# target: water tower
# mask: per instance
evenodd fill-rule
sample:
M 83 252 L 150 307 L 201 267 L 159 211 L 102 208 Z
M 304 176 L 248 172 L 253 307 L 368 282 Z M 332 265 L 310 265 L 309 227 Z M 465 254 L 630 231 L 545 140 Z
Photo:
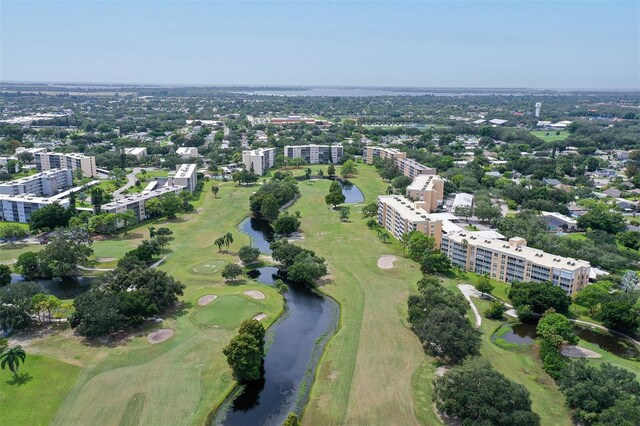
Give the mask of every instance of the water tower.
M 541 102 L 536 102 L 535 107 L 535 116 L 537 117 L 541 116 L 540 115 L 541 106 L 542 106 Z

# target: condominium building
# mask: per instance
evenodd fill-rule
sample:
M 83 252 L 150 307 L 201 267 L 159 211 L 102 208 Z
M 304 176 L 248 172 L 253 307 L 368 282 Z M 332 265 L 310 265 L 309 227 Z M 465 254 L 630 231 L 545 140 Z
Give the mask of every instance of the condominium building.
M 38 171 L 40 172 L 57 168 L 58 169 L 70 169 L 74 171 L 81 169 L 84 176 L 91 177 L 95 177 L 97 173 L 96 168 L 95 157 L 91 156 L 87 156 L 77 153 L 65 153 L 43 152 L 38 152 L 34 154 L 35 162 Z
M 0 195 L 1 216 L 1 220 L 8 221 L 26 223 L 28 222 L 33 212 L 41 208 L 54 203 L 58 203 L 64 207 L 69 207 L 69 199 L 58 199 L 35 197 L 28 194 L 21 194 L 19 195 Z
M 331 163 L 336 164 L 343 155 L 343 146 L 339 144 L 335 145 L 321 145 L 309 144 L 311 145 L 291 146 L 284 146 L 284 155 L 289 158 L 303 158 L 307 164 L 327 164 Z
M 549 281 L 560 287 L 569 294 L 573 294 L 588 284 L 590 269 L 589 262 L 550 254 L 534 248 L 528 247 L 525 239 L 518 237 L 511 238 L 508 242 L 501 240 L 484 238 L 466 233 L 455 233 L 442 236 L 441 251 L 447 255 L 451 263 L 466 270 L 481 274 L 486 274 L 495 279 L 506 282 L 519 281 L 527 282 L 531 281 L 538 282 Z
M 55 194 L 62 190 L 69 188 L 73 185 L 73 178 L 71 169 L 53 169 L 8 182 L 0 183 L 0 194 L 11 195 L 28 194 L 42 196 L 50 196 Z
M 147 155 L 147 148 L 145 147 L 131 147 L 129 148 L 125 148 L 124 151 L 126 155 L 130 155 L 135 156 L 138 160 L 142 157 Z
M 421 175 L 436 175 L 436 169 L 429 167 L 423 165 L 415 160 L 406 157 L 404 158 L 396 158 L 396 164 L 401 172 L 410 179 L 414 179 Z
M 176 150 L 176 154 L 182 158 L 185 159 L 189 159 L 198 158 L 198 151 L 197 147 L 181 147 Z
M 443 201 L 444 191 L 444 180 L 437 175 L 433 175 L 421 174 L 416 177 L 406 190 L 406 197 L 414 201 L 421 201 L 425 203 L 424 210 L 430 213 L 436 211 L 438 204 Z
M 275 165 L 275 157 L 276 155 L 275 148 L 261 148 L 254 150 L 244 150 L 242 153 L 242 157 L 245 168 L 250 171 L 253 170 L 253 172 L 259 175 L 263 175 L 265 171 Z
M 378 197 L 378 223 L 394 235 L 398 240 L 404 234 L 413 231 L 418 231 L 434 237 L 438 247 L 442 236 L 442 221 L 429 216 L 428 212 L 424 210 L 424 202 L 419 202 L 415 203 L 401 196 L 393 195 Z
M 185 187 L 189 192 L 195 192 L 197 185 L 197 175 L 196 164 L 184 164 L 176 166 L 176 172 L 171 178 L 173 182 L 173 185 Z
M 379 158 L 395 160 L 399 158 L 406 158 L 406 153 L 393 148 L 375 147 L 364 147 L 363 158 L 366 164 L 373 164 L 375 158 Z
M 153 198 L 159 197 L 166 194 L 172 193 L 177 194 L 186 189 L 184 186 L 166 185 L 154 190 L 137 194 L 133 194 L 115 201 L 102 205 L 101 210 L 107 213 L 123 213 L 130 209 L 136 214 L 136 218 L 140 221 L 144 220 L 148 218 L 145 208 L 147 201 Z

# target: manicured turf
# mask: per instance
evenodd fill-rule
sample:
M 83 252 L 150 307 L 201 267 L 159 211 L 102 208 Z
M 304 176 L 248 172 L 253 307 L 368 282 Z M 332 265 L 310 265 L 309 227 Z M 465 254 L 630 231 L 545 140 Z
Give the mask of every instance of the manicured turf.
M 26 348 L 27 354 L 26 362 L 19 367 L 20 380 L 16 382 L 9 370 L 0 370 L 0 425 L 47 425 L 67 391 L 75 379 L 80 369 L 75 366 L 46 357 L 32 354 Z
M 225 285 L 218 270 L 211 273 L 201 273 L 202 265 L 237 261 L 237 257 L 218 251 L 212 241 L 227 231 L 233 232 L 235 239 L 229 250 L 235 252 L 250 241 L 235 228 L 248 213 L 248 197 L 256 187 L 239 188 L 229 183 L 222 186 L 215 200 L 208 187 L 195 204 L 197 211 L 172 221 L 157 221 L 154 226 L 167 226 L 173 230 L 175 237 L 166 261 L 161 267 L 186 285 L 183 307 L 164 319 L 162 324 L 152 324 L 114 344 L 87 343 L 65 328 L 30 344 L 26 353 L 45 355 L 82 368 L 67 393 L 43 389 L 44 395 L 35 400 L 26 394 L 23 406 L 11 410 L 17 416 L 25 416 L 24 407 L 38 407 L 43 396 L 52 400 L 52 408 L 43 418 L 43 423 L 67 425 L 106 424 L 151 424 L 158 425 L 203 424 L 212 409 L 222 402 L 234 384 L 222 350 L 242 321 L 260 312 L 267 313 L 267 318 L 263 322 L 268 325 L 277 318 L 282 309 L 282 296 L 273 289 L 250 280 Z M 129 236 L 94 242 L 95 257 L 120 257 L 148 235 L 148 223 L 131 231 Z M 173 328 L 177 333 L 167 341 L 151 345 L 145 336 L 154 328 Z M 254 300 L 242 295 L 248 289 L 259 289 L 267 297 L 263 300 Z M 205 294 L 215 294 L 219 298 L 206 306 L 198 306 L 197 300 Z
M 350 222 L 344 224 L 339 221 L 337 212 L 329 210 L 324 204 L 324 197 L 328 192 L 329 180 L 300 182 L 302 197 L 290 210 L 299 210 L 302 214 L 302 228 L 306 237 L 300 244 L 313 249 L 327 259 L 334 282 L 321 288 L 341 304 L 340 329 L 328 344 L 321 359 L 303 420 L 304 424 L 417 424 L 419 416 L 412 393 L 411 380 L 414 373 L 426 359 L 419 342 L 406 324 L 406 300 L 420 276 L 418 265 L 400 257 L 392 270 L 382 270 L 377 267 L 377 261 L 380 256 L 391 254 L 401 255 L 396 242 L 384 244 L 379 241 L 375 233 L 366 227 L 360 213 L 361 206 L 352 206 Z M 375 197 L 385 191 L 387 185 L 380 180 L 372 167 L 358 165 L 359 175 L 349 179 L 363 191 L 368 202 L 375 201 Z M 428 400 L 431 393 L 429 380 L 425 390 Z
M 547 142 L 558 141 L 566 139 L 569 135 L 569 132 L 565 130 L 559 131 L 559 135 L 556 135 L 556 130 L 539 130 L 535 131 L 531 131 L 530 133 L 535 136 Z

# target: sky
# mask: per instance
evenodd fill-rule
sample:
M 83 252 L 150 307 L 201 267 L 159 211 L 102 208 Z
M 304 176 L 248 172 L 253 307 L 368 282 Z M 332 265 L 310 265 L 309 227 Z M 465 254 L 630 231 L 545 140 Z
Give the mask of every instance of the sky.
M 624 1 L 478 1 L 362 1 L 358 2 L 208 1 L 63 1 L 0 0 L 0 81 L 24 81 L 230 85 L 293 85 L 446 87 L 511 87 L 565 89 L 640 89 L 640 0 Z

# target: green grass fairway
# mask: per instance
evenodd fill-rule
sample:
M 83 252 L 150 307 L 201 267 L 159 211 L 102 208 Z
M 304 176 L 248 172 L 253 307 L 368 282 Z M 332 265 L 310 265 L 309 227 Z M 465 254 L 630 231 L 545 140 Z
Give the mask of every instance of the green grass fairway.
M 341 306 L 340 327 L 336 335 L 329 342 L 321 359 L 311 391 L 309 402 L 303 416 L 303 422 L 310 425 L 359 424 L 419 424 L 411 386 L 412 375 L 426 359 L 418 340 L 406 325 L 406 299 L 421 275 L 416 264 L 401 257 L 396 243 L 383 244 L 365 225 L 360 212 L 361 206 L 351 206 L 351 220 L 345 224 L 339 221 L 337 212 L 328 209 L 323 201 L 331 182 L 324 180 L 301 182 L 302 198 L 289 210 L 302 212 L 302 228 L 306 237 L 300 244 L 315 250 L 328 261 L 330 272 L 334 278 L 333 283 L 323 286 L 322 290 L 337 300 Z M 373 201 L 378 194 L 384 193 L 386 186 L 378 177 L 373 167 L 358 165 L 359 174 L 350 180 L 362 190 L 368 202 Z M 394 269 L 382 270 L 377 267 L 378 257 L 390 254 L 398 255 Z
M 19 383 L 15 382 L 9 370 L 0 370 L 0 425 L 28 425 L 32 426 L 47 425 L 80 370 L 78 367 L 43 356 L 33 355 L 27 350 L 27 357 L 24 364 L 20 366 L 19 371 L 23 381 Z
M 556 135 L 557 130 L 537 130 L 529 132 L 534 136 L 538 137 L 546 142 L 560 141 L 566 139 L 570 134 L 568 131 L 564 130 L 559 131 L 559 135 Z
M 241 322 L 261 312 L 266 314 L 265 325 L 272 323 L 282 311 L 282 296 L 272 288 L 247 280 L 228 285 L 223 282 L 219 268 L 201 272 L 203 265 L 221 265 L 238 259 L 233 254 L 250 240 L 235 228 L 248 213 L 248 197 L 257 187 L 240 188 L 229 183 L 223 185 L 215 200 L 208 185 L 198 201 L 194 202 L 196 211 L 171 221 L 154 221 L 154 226 L 166 226 L 172 229 L 176 238 L 170 246 L 171 251 L 161 268 L 186 285 L 182 307 L 167 315 L 162 324 L 151 324 L 113 344 L 108 345 L 85 341 L 75 335 L 65 326 L 43 339 L 35 340 L 25 347 L 28 356 L 45 355 L 53 364 L 48 369 L 54 373 L 33 372 L 33 384 L 47 374 L 56 374 L 69 364 L 76 373 L 62 389 L 41 386 L 39 393 L 21 395 L 21 404 L 11 407 L 11 416 L 20 419 L 30 415 L 34 407 L 41 407 L 43 399 L 50 401 L 50 409 L 40 414 L 42 424 L 74 425 L 105 424 L 142 424 L 165 425 L 203 424 L 210 412 L 221 403 L 235 385 L 222 351 Z M 94 242 L 95 257 L 120 257 L 148 235 L 149 223 L 137 227 L 126 235 Z M 156 328 L 172 328 L 176 333 L 167 341 L 152 345 L 147 340 L 147 333 Z M 218 251 L 212 241 L 229 230 L 234 234 L 235 240 L 227 253 Z M 255 300 L 242 295 L 248 289 L 259 289 L 267 297 L 263 300 Z M 205 294 L 216 294 L 218 298 L 206 306 L 199 306 L 197 300 Z M 13 257 L 26 249 L 6 250 Z M 32 424 L 28 421 L 11 424 Z

